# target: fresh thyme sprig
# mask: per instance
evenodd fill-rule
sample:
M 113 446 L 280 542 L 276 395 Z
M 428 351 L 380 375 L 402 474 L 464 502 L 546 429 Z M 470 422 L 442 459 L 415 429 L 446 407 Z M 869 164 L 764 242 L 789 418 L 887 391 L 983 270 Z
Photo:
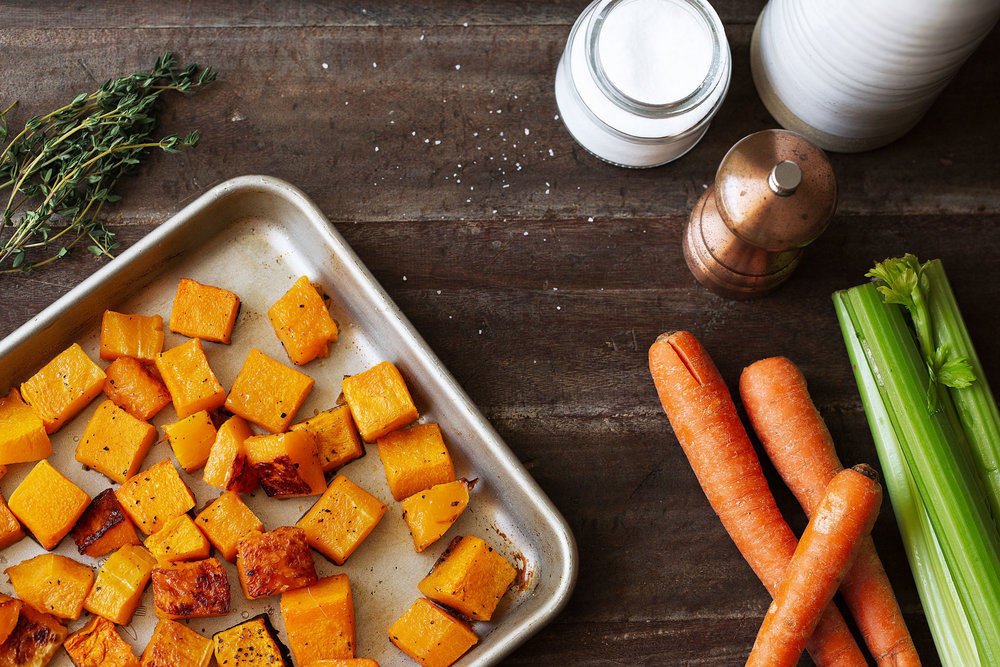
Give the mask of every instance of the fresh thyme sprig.
M 27 271 L 65 256 L 80 240 L 88 240 L 90 253 L 111 257 L 111 250 L 118 245 L 113 234 L 98 218 L 103 205 L 121 199 L 113 190 L 121 177 L 134 171 L 153 148 L 172 153 L 197 144 L 200 134 L 195 130 L 183 137 L 175 135 L 154 139 L 161 92 L 170 90 L 186 92 L 215 80 L 215 71 L 192 64 L 179 71 L 172 53 L 166 53 L 157 60 L 152 70 L 109 80 L 92 93 L 80 94 L 68 104 L 45 115 L 31 117 L 20 132 L 12 137 L 0 153 L 0 201 L 4 207 L 0 230 L 0 274 Z M 16 102 L 0 113 L 0 144 L 10 135 L 6 117 Z

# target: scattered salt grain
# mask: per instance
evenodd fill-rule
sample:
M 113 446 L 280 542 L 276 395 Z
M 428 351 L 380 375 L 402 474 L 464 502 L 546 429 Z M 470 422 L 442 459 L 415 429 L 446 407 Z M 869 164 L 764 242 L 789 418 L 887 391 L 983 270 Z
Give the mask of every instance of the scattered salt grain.
M 328 69 L 328 64 L 324 62 L 321 66 L 324 69 Z

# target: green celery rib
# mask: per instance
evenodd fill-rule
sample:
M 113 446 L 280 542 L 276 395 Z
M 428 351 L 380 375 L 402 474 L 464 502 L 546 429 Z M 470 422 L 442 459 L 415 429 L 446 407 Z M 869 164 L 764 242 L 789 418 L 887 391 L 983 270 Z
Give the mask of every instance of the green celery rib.
M 835 307 L 880 461 L 884 479 L 904 547 L 928 624 L 934 639 L 940 661 L 944 667 L 982 667 L 964 608 L 961 603 L 942 550 L 897 439 L 895 426 L 896 416 L 882 399 L 876 379 L 850 317 L 849 307 L 840 292 L 834 295 Z
M 1000 541 L 967 450 L 967 444 L 950 400 L 945 396 L 942 401 L 942 409 L 931 415 L 926 408 L 927 370 L 900 307 L 884 305 L 874 285 L 865 284 L 841 293 L 856 332 L 861 336 L 861 344 L 872 367 L 882 399 L 896 417 L 894 424 L 898 441 L 939 542 L 971 629 L 981 660 L 988 665 L 1000 665 L 1000 634 L 996 629 L 996 619 L 1000 618 Z

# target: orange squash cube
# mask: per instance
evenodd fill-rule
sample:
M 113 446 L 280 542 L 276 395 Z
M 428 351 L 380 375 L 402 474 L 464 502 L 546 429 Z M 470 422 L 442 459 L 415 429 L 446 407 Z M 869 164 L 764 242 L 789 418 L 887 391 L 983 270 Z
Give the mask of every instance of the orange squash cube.
M 107 309 L 102 318 L 100 342 L 100 357 L 109 361 L 122 357 L 131 357 L 151 364 L 163 349 L 164 335 L 162 328 L 162 317 L 158 315 L 146 316 L 119 313 Z
M 228 344 L 231 340 L 231 335 L 240 307 L 240 298 L 231 291 L 208 285 L 204 285 L 190 279 L 182 278 L 179 283 L 172 309 L 169 324 L 171 331 L 190 337 Z
M 361 436 L 365 442 L 373 442 L 380 437 L 417 420 L 418 413 L 405 382 L 395 365 L 388 361 L 384 361 L 369 369 L 356 375 L 345 377 L 342 383 L 342 391 Z
M 215 557 L 197 561 L 163 564 L 152 571 L 154 607 L 157 618 L 175 619 L 194 618 L 226 615 L 230 610 L 230 587 L 227 574 L 220 562 Z
M 337 342 L 338 330 L 319 289 L 311 284 L 307 276 L 302 276 L 293 285 L 268 311 L 268 316 L 277 336 L 292 362 L 298 365 L 302 365 L 316 358 L 329 356 L 329 343 Z
M 424 598 L 418 598 L 404 614 L 392 624 L 388 631 L 390 641 L 424 667 L 448 667 L 456 661 L 478 642 L 478 638 L 465 623 L 452 616 L 436 605 Z
M 138 667 L 139 663 L 131 647 L 117 632 L 113 623 L 99 616 L 93 616 L 89 622 L 80 629 L 67 637 L 64 643 L 64 647 L 75 665 L 79 667 Z
M 263 524 L 235 492 L 227 491 L 201 511 L 196 518 L 196 524 L 204 533 L 212 545 L 227 561 L 236 562 L 238 542 L 250 532 L 263 532 Z
M 291 667 L 290 661 L 286 659 L 287 651 L 278 639 L 277 635 L 266 614 L 261 614 L 256 617 L 213 635 L 214 652 L 217 665 L 228 667 Z
M 46 459 L 36 464 L 10 496 L 9 508 L 25 528 L 29 530 L 45 550 L 52 550 L 64 536 L 68 534 L 90 503 L 90 497 L 81 489 L 55 469 Z
M 79 344 L 75 343 L 58 355 L 21 385 L 21 395 L 24 401 L 29 404 L 43 422 L 47 433 L 52 434 L 83 409 L 104 389 L 105 372 L 88 357 Z
M 225 401 L 225 392 L 208 363 L 201 341 L 195 338 L 161 353 L 155 360 L 156 367 L 170 394 L 176 414 L 181 419 L 202 410 L 210 411 L 221 406 Z
M 470 483 L 463 479 L 436 485 L 402 500 L 403 518 L 409 528 L 416 552 L 421 552 L 441 537 L 452 526 L 468 505 Z
M 0 645 L 4 642 L 15 629 L 23 602 L 15 598 L 0 594 Z
M 188 514 L 182 514 L 168 521 L 160 531 L 147 538 L 144 545 L 160 562 L 175 562 L 208 559 L 211 549 L 210 543 Z
M 432 571 L 418 584 L 419 590 L 430 599 L 457 611 L 470 619 L 486 621 L 490 620 L 500 600 L 517 576 L 517 571 L 509 562 L 482 539 L 473 536 L 455 537 Z
M 250 532 L 238 544 L 236 564 L 244 594 L 249 599 L 256 599 L 311 585 L 317 581 L 315 566 L 304 531 L 296 527 L 282 526 L 270 532 L 264 533 Z
M 177 471 L 170 459 L 166 459 L 146 470 L 130 477 L 115 491 L 122 508 L 132 521 L 144 534 L 149 535 L 158 531 L 167 521 L 192 509 L 196 505 L 194 496 Z
M 166 619 L 160 619 L 157 624 L 151 638 L 142 654 L 141 667 L 208 667 L 213 657 L 213 641 L 181 623 Z
M 25 537 L 24 531 L 20 523 L 10 509 L 6 501 L 0 493 L 0 550 L 4 549 L 19 541 Z
M 165 384 L 150 372 L 149 368 L 139 360 L 129 357 L 119 357 L 105 369 L 106 378 L 103 392 L 116 404 L 138 419 L 149 420 L 167 405 L 171 403 L 171 398 Z
M 256 472 L 247 460 L 244 442 L 254 434 L 245 420 L 238 416 L 233 416 L 221 425 L 218 430 L 203 471 L 203 482 L 224 490 L 231 490 L 240 493 L 250 493 L 258 484 Z
M 39 612 L 28 605 L 24 605 L 21 610 L 15 628 L 0 647 L 0 667 L 43 667 L 48 664 L 59 650 L 68 634 L 68 629 L 55 617 L 49 614 Z
M 22 399 L 16 388 L 12 388 L 6 397 L 0 397 L 0 451 L 0 465 L 37 461 L 45 458 L 52 453 L 52 446 L 42 419 Z
M 320 413 L 311 418 L 291 426 L 292 431 L 302 430 L 311 433 L 314 437 L 323 473 L 335 470 L 364 455 L 365 451 L 348 406 L 343 405 Z
M 306 399 L 314 384 L 313 378 L 272 359 L 254 347 L 250 352 L 236 378 L 225 403 L 226 409 L 273 433 L 278 433 L 287 430 L 296 413 Z
M 94 574 L 90 567 L 61 555 L 53 554 L 40 554 L 5 570 L 17 596 L 24 602 L 37 610 L 63 619 L 74 620 L 80 616 L 85 598 L 90 591 L 94 580 Z
M 101 616 L 120 625 L 128 624 L 150 579 L 156 560 L 144 547 L 136 545 L 124 545 L 108 557 L 100 569 L 91 592 L 84 601 L 84 608 L 90 612 Z
M 290 650 L 297 664 L 304 665 L 317 660 L 332 658 L 354 658 L 356 643 L 356 626 L 353 600 L 347 575 L 339 574 L 320 579 L 310 586 L 282 593 L 280 607 Z
M 389 486 L 394 498 L 398 501 L 438 484 L 455 481 L 456 477 L 452 460 L 443 440 L 440 428 L 437 424 L 430 423 L 416 425 L 390 433 L 378 439 L 378 449 Z
M 321 497 L 296 525 L 305 532 L 309 545 L 338 565 L 342 565 L 373 530 L 387 510 L 386 505 L 343 475 L 337 475 Z
M 261 486 L 269 497 L 291 497 L 321 494 L 325 491 L 326 485 L 313 436 L 305 431 L 291 431 L 283 433 L 249 437 L 244 442 L 248 462 L 252 465 Z
M 166 436 L 181 468 L 186 472 L 191 473 L 205 465 L 217 434 L 217 430 L 207 410 L 202 410 L 177 422 L 165 425 L 164 430 Z
M 102 473 L 114 482 L 122 483 L 138 471 L 144 458 L 157 437 L 157 430 L 152 424 L 132 416 L 109 399 L 100 404 L 90 419 L 76 449 L 75 457 L 77 461 Z
M 73 528 L 72 534 L 79 552 L 83 555 L 97 558 L 113 551 L 126 544 L 139 545 L 140 541 L 136 533 L 135 528 L 122 509 L 113 489 L 109 488 L 98 494 L 89 505 Z

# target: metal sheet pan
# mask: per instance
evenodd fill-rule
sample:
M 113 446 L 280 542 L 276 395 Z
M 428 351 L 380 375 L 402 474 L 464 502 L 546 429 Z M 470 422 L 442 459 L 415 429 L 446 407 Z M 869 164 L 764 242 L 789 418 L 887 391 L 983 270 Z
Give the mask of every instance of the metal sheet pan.
M 372 657 L 384 667 L 415 664 L 387 640 L 386 629 L 420 595 L 417 585 L 454 535 L 473 534 L 485 539 L 524 571 L 523 582 L 507 593 L 491 622 L 473 624 L 480 641 L 457 665 L 482 666 L 495 664 L 560 612 L 572 591 L 577 571 L 577 548 L 565 520 L 334 228 L 301 191 L 278 179 L 247 175 L 222 183 L 196 200 L 0 343 L 0 388 L 4 394 L 73 342 L 79 342 L 92 358 L 98 360 L 100 318 L 104 310 L 162 315 L 166 324 L 178 280 L 181 276 L 232 290 L 241 297 L 242 307 L 230 346 L 205 342 L 207 356 L 224 387 L 229 388 L 251 346 L 286 364 L 288 360 L 267 319 L 266 310 L 302 274 L 323 285 L 332 299 L 331 311 L 342 331 L 329 356 L 302 367 L 317 383 L 295 421 L 335 405 L 342 378 L 387 359 L 395 362 L 406 378 L 424 422 L 439 422 L 460 477 L 479 478 L 468 509 L 444 538 L 421 554 L 415 553 L 398 504 L 389 493 L 375 445 L 369 445 L 367 455 L 340 470 L 390 507 L 378 527 L 342 568 L 314 553 L 319 576 L 342 572 L 349 574 L 356 610 L 359 657 Z M 96 401 L 54 435 L 51 463 L 92 496 L 113 484 L 98 472 L 85 470 L 74 458 L 75 446 L 100 399 Z M 267 611 L 285 640 L 277 596 L 248 602 L 241 593 L 234 566 L 225 562 L 230 576 L 234 611 L 225 617 L 190 621 L 191 627 L 207 635 Z M 268 529 L 295 523 L 317 498 L 271 500 L 259 490 L 245 499 Z M 120 630 L 139 655 L 156 623 L 149 588 L 131 623 Z M 30 536 L 0 553 L 0 567 L 6 567 L 43 551 Z M 182 474 L 196 495 L 199 510 L 220 493 L 203 483 L 199 474 Z M 15 464 L 0 482 L 0 487 L 7 498 L 33 464 Z M 142 465 L 144 469 L 172 455 L 168 443 L 156 443 Z M 98 567 L 99 561 L 80 556 L 69 536 L 54 551 Z M 170 405 L 153 420 L 158 427 L 177 419 Z M 187 340 L 166 328 L 165 349 Z M 72 665 L 61 650 L 53 664 Z M 84 618 L 70 625 L 71 632 L 83 624 Z M 0 591 L 14 594 L 6 582 Z

